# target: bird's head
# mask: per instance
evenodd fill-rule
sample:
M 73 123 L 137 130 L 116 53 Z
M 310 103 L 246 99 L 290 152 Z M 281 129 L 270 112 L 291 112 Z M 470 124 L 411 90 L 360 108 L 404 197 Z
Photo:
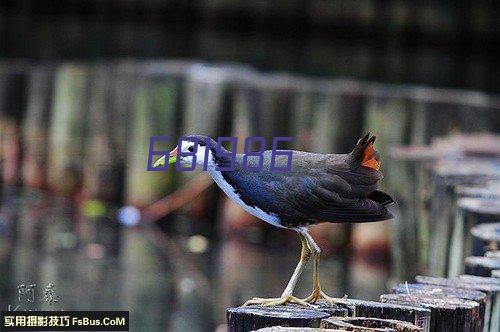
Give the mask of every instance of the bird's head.
M 209 167 L 214 164 L 214 157 L 216 157 L 217 146 L 217 142 L 207 136 L 201 135 L 190 135 L 184 137 L 179 152 L 179 145 L 169 153 L 168 159 L 168 163 L 171 164 L 175 163 L 178 157 L 180 159 L 180 163 L 184 165 L 192 165 L 193 161 L 192 153 L 196 151 L 196 165 L 203 165 L 206 157 Z M 154 163 L 153 167 L 161 167 L 165 165 L 166 161 L 166 156 L 163 156 Z M 197 144 L 197 150 L 195 149 Z M 188 155 L 183 155 L 185 153 Z

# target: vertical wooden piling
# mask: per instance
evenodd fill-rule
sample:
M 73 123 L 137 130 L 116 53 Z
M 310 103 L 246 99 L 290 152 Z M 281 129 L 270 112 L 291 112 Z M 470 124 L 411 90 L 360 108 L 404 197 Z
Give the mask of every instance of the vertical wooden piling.
M 26 64 L 20 63 L 3 63 L 0 67 L 0 182 L 10 185 L 15 185 L 19 183 L 20 177 L 19 173 L 21 160 L 21 121 L 25 113 L 26 101 L 27 71 L 29 69 Z
M 449 264 L 449 269 L 448 276 L 453 277 L 459 275 L 463 270 L 463 263 L 466 256 L 473 255 L 481 256 L 489 248 L 485 248 L 486 242 L 481 238 L 488 237 L 482 230 L 484 228 L 491 228 L 488 224 L 500 221 L 500 200 L 493 198 L 488 199 L 478 198 L 462 198 L 457 201 L 457 209 L 454 220 L 454 225 L 452 239 L 450 243 Z M 495 238 L 494 232 L 485 232 L 490 234 L 489 236 Z M 496 248 L 493 243 L 491 249 Z M 477 236 L 473 236 L 474 232 Z
M 482 331 L 482 326 L 479 311 L 479 304 L 473 301 L 455 298 L 446 298 L 435 296 L 416 294 L 385 294 L 380 297 L 382 302 L 396 303 L 397 304 L 418 306 L 431 309 L 431 326 L 430 331 L 440 331 L 459 332 L 457 331 L 469 332 L 473 331 L 478 332 Z
M 253 331 L 261 328 L 274 326 L 297 327 L 313 327 L 318 328 L 320 325 L 320 321 L 324 318 L 330 317 L 331 315 L 322 311 L 300 307 L 293 305 L 270 307 L 266 308 L 262 307 L 254 306 L 234 308 L 228 308 L 227 313 L 228 331 L 233 332 L 242 332 Z
M 433 285 L 410 283 L 412 284 L 402 283 L 392 287 L 392 292 L 400 294 L 405 294 L 410 295 L 415 294 L 435 296 L 463 299 L 477 302 L 479 304 L 480 322 L 481 326 L 477 329 L 482 331 L 484 323 L 487 299 L 487 295 L 480 291 L 469 289 L 463 289 Z
M 465 259 L 465 273 L 469 275 L 473 275 L 486 277 L 490 277 L 493 270 L 500 269 L 500 258 L 492 257 L 486 257 L 470 256 Z
M 418 238 L 417 236 L 419 224 L 410 215 L 406 216 L 404 212 L 409 211 L 412 200 L 409 194 L 413 191 L 408 189 L 406 183 L 402 184 L 400 179 L 409 178 L 401 172 L 405 171 L 399 167 L 387 157 L 382 164 L 382 170 L 386 176 L 383 184 L 391 194 L 398 198 L 398 205 L 395 209 L 396 218 L 391 221 L 390 233 L 393 258 L 392 277 L 398 280 L 408 279 L 417 273 L 419 257 Z M 371 131 L 377 134 L 376 148 L 381 155 L 389 155 L 389 148 L 393 145 L 405 145 L 409 139 L 408 129 L 411 118 L 411 113 L 409 101 L 400 97 L 392 98 L 387 91 L 377 87 L 367 90 L 368 98 L 366 102 L 365 119 L 364 118 L 365 131 Z
M 180 105 L 182 97 L 184 73 L 186 68 L 184 63 L 174 62 L 150 62 L 138 66 L 136 89 L 134 96 L 129 142 L 127 151 L 128 157 L 126 172 L 126 201 L 137 206 L 147 206 L 167 193 L 172 184 L 174 173 L 171 166 L 168 173 L 162 172 L 147 172 L 147 166 L 150 140 L 150 136 L 171 136 L 171 142 L 158 142 L 153 150 L 170 150 L 176 145 L 179 132 L 176 123 L 176 118 L 180 111 Z M 155 156 L 154 161 L 161 156 Z
M 450 268 L 449 260 L 452 244 L 450 240 L 454 231 L 454 225 L 456 220 L 456 201 L 454 189 L 455 185 L 480 184 L 484 184 L 489 180 L 495 178 L 498 174 L 492 160 L 461 160 L 460 167 L 457 167 L 457 160 L 452 159 L 442 160 L 434 164 L 430 174 L 434 179 L 431 193 L 433 198 L 431 201 L 430 216 L 432 231 L 430 241 L 430 250 L 433 254 L 429 256 L 428 273 L 437 276 L 451 276 L 456 275 L 456 271 Z
M 22 164 L 23 180 L 24 185 L 30 187 L 42 188 L 46 187 L 47 183 L 48 142 L 50 113 L 52 109 L 52 103 L 54 79 L 54 65 L 39 65 L 34 67 L 30 74 L 28 88 L 27 106 L 25 120 L 23 124 L 23 160 Z
M 123 127 L 130 109 L 122 110 L 116 110 L 113 92 L 114 84 L 118 84 L 115 63 L 109 62 L 102 62 L 93 65 L 90 70 L 89 81 L 87 130 L 84 151 L 84 188 L 88 198 L 117 203 L 120 199 L 123 180 L 123 161 L 126 151 L 117 141 L 121 142 L 126 138 L 119 136 L 127 133 L 113 129 L 117 127 Z
M 500 282 L 496 283 L 494 278 L 488 278 L 466 275 L 468 276 L 460 276 L 456 278 L 450 279 L 421 276 L 417 276 L 415 279 L 418 283 L 457 288 L 464 289 L 469 289 L 481 291 L 487 295 L 485 313 L 484 326 L 483 331 L 487 331 L 492 332 L 497 331 L 500 327 Z
M 316 97 L 315 108 L 313 116 L 313 132 L 315 136 L 315 143 L 312 147 L 313 151 L 324 153 L 328 153 L 333 150 L 336 153 L 349 153 L 352 149 L 356 141 L 364 134 L 366 129 L 363 121 L 365 113 L 364 104 L 364 86 L 358 82 L 341 80 L 339 81 L 320 81 L 316 87 Z
M 50 128 L 48 154 L 48 186 L 57 193 L 64 195 L 74 194 L 81 189 L 83 178 L 83 161 L 85 141 L 85 120 L 87 115 L 89 66 L 82 63 L 65 63 L 58 67 L 55 74 L 54 90 L 52 112 L 50 122 Z
M 351 299 L 347 299 L 348 307 L 353 309 L 349 311 L 349 316 L 360 317 L 367 317 L 387 319 L 391 319 L 409 322 L 417 326 L 422 328 L 424 332 L 429 332 L 430 326 L 431 313 L 429 309 L 423 308 L 416 306 L 408 306 L 389 303 Z
M 471 254 L 475 256 L 485 255 L 489 251 L 500 251 L 500 223 L 487 223 L 477 225 L 471 228 L 472 240 L 472 250 Z

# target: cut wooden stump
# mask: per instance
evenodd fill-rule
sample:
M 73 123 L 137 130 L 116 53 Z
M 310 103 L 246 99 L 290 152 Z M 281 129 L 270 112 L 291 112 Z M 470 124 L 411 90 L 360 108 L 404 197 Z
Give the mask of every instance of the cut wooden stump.
M 493 270 L 500 269 L 500 258 L 492 257 L 484 257 L 472 256 L 465 259 L 465 273 L 469 275 L 481 276 L 486 277 L 490 277 Z
M 499 278 L 500 278 L 500 270 L 496 270 L 492 271 L 492 277 Z
M 500 258 L 500 250 L 496 250 L 492 251 L 489 251 L 485 252 L 484 256 L 487 257 L 491 257 Z
M 428 271 L 431 275 L 442 276 L 456 276 L 460 271 L 460 267 L 452 266 L 449 259 L 458 256 L 452 252 L 459 252 L 463 250 L 462 248 L 455 249 L 454 246 L 464 242 L 456 240 L 462 236 L 467 236 L 468 231 L 456 234 L 453 233 L 461 231 L 462 227 L 456 225 L 462 219 L 457 216 L 456 201 L 454 187 L 458 185 L 482 185 L 500 176 L 495 160 L 491 159 L 486 160 L 462 159 L 454 159 L 450 160 L 444 160 L 433 165 L 432 172 L 434 178 L 432 190 L 431 211 L 430 219 L 433 224 L 429 226 L 432 231 L 430 234 L 430 243 L 429 252 L 433 253 L 429 256 Z M 461 167 L 456 167 L 458 162 Z
M 495 278 L 491 278 L 463 275 L 456 278 L 450 279 L 432 277 L 422 276 L 417 276 L 415 279 L 418 283 L 458 288 L 463 289 L 469 289 L 481 291 L 487 295 L 483 331 L 497 332 L 500 328 L 500 296 L 498 295 L 500 291 L 500 281 Z
M 387 303 L 351 299 L 347 299 L 349 312 L 349 316 L 374 318 L 389 319 L 404 321 L 411 323 L 422 328 L 424 332 L 430 330 L 430 321 L 431 313 L 429 309 L 414 306 L 410 306 Z
M 340 318 L 334 317 L 321 320 L 320 327 L 328 329 L 341 329 L 349 331 L 372 332 L 386 332 L 390 331 L 399 332 L 412 332 L 423 331 L 423 329 L 410 323 L 396 320 L 375 318 L 355 317 Z
M 249 331 L 250 326 L 247 324 L 259 324 L 252 328 L 281 325 L 282 326 L 293 327 L 301 326 L 318 327 L 314 319 L 316 315 L 311 315 L 308 311 L 319 312 L 325 314 L 329 317 L 344 317 L 348 316 L 363 317 L 367 319 L 395 320 L 408 323 L 412 326 L 419 327 L 418 331 L 429 331 L 431 313 L 429 309 L 419 307 L 369 301 L 346 299 L 346 306 L 332 306 L 324 302 L 320 302 L 318 309 L 310 309 L 295 305 L 291 305 L 269 308 L 257 306 L 255 307 L 245 307 L 228 309 L 227 314 L 230 331 Z M 299 312 L 304 310 L 312 317 L 302 318 L 304 314 Z M 280 311 L 280 307 L 285 309 Z
M 480 256 L 485 255 L 487 251 L 491 251 L 500 250 L 500 222 L 496 223 L 491 223 L 481 224 L 476 226 L 471 229 L 472 239 L 472 256 Z M 495 202 L 499 202 L 500 206 L 500 200 L 496 200 Z M 498 212 L 500 213 L 500 208 Z
M 486 186 L 455 186 L 455 193 L 458 198 L 478 198 L 487 199 L 500 198 L 500 187 L 496 186 L 493 186 L 488 183 Z
M 272 326 L 274 327 L 269 327 L 256 330 L 258 332 L 338 332 L 347 331 L 349 330 L 329 329 L 320 329 L 316 328 L 300 327 L 292 327 Z
M 385 294 L 380 297 L 382 302 L 394 303 L 399 304 L 424 307 L 431 310 L 431 322 L 430 331 L 443 332 L 447 331 L 454 332 L 462 331 L 467 332 L 475 331 L 478 332 L 482 331 L 479 304 L 476 302 L 462 299 L 433 296 L 418 294 Z
M 496 198 L 484 199 L 486 198 L 462 198 L 457 201 L 457 209 L 454 224 L 449 256 L 449 264 L 448 277 L 455 277 L 463 272 L 463 264 L 465 257 L 472 255 L 478 256 L 482 256 L 487 249 L 486 242 L 481 238 L 494 238 L 495 234 L 491 234 L 491 228 L 485 224 L 498 223 L 500 220 L 500 199 Z M 478 235 L 473 236 L 473 232 Z M 494 246 L 490 249 L 494 251 Z
M 489 277 L 476 276 L 472 275 L 461 275 L 456 279 L 454 279 L 467 283 L 475 283 L 481 285 L 500 285 L 500 281 L 493 279 Z
M 285 306 L 268 307 L 256 306 L 252 306 L 232 308 L 227 309 L 227 314 L 228 330 L 231 332 L 244 332 L 251 331 L 266 327 L 278 326 L 289 327 L 319 327 L 321 320 L 332 315 L 320 310 L 294 305 L 287 305 Z
M 464 289 L 434 285 L 419 284 L 411 283 L 402 283 L 397 285 L 392 288 L 393 293 L 413 295 L 411 294 L 416 294 L 456 298 L 474 301 L 478 303 L 479 305 L 481 321 L 481 325 L 484 325 L 484 321 L 487 299 L 487 295 L 483 292 L 470 289 Z

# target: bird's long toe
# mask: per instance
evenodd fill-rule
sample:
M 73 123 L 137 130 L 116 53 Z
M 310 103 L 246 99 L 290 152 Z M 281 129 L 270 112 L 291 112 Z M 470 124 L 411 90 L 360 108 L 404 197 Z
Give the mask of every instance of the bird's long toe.
M 285 297 L 275 298 L 254 298 L 245 302 L 243 306 L 257 305 L 269 307 L 272 306 L 286 305 L 287 303 L 291 303 L 301 305 L 308 307 L 314 307 L 312 304 L 298 298 L 294 296 L 283 296 Z
M 327 295 L 320 289 L 321 290 L 313 291 L 311 295 L 306 298 L 301 301 L 303 301 L 310 304 L 314 304 L 319 300 L 323 300 L 327 302 L 331 305 L 346 305 L 347 303 L 347 296 L 346 296 L 342 298 L 337 298 L 331 297 Z

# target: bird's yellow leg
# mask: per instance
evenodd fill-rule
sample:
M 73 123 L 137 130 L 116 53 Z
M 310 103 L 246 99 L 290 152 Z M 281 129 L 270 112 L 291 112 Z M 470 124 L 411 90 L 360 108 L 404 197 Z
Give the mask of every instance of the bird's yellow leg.
M 309 233 L 305 232 L 304 237 L 305 235 L 307 245 L 313 256 L 312 279 L 313 285 L 313 289 L 311 295 L 302 300 L 305 302 L 315 304 L 319 299 L 323 299 L 332 305 L 335 304 L 347 304 L 346 298 L 339 299 L 331 297 L 325 294 L 321 287 L 319 276 L 319 262 L 321 250 L 310 235 Z
M 280 298 L 254 298 L 245 302 L 243 306 L 253 305 L 272 306 L 282 305 L 288 303 L 294 303 L 306 306 L 310 306 L 312 305 L 292 295 L 298 280 L 304 268 L 308 261 L 310 256 L 310 252 L 306 237 L 303 233 L 299 232 L 301 239 L 301 246 L 302 244 L 301 254 L 299 262 L 296 267 L 294 272 Z

